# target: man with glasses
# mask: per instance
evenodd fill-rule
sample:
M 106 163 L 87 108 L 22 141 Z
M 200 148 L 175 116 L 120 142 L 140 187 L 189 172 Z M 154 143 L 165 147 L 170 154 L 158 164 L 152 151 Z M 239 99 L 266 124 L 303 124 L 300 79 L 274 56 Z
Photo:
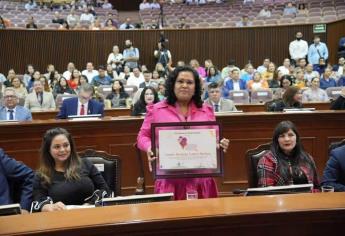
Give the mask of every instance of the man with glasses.
M 102 117 L 104 113 L 104 105 L 94 100 L 92 100 L 93 91 L 94 91 L 93 87 L 89 84 L 85 84 L 81 86 L 80 91 L 78 97 L 70 98 L 63 101 L 61 108 L 57 116 L 57 119 L 67 119 L 69 115 L 70 116 L 82 116 L 94 114 L 100 114 Z
M 3 99 L 4 103 L 0 110 L 0 120 L 7 120 L 26 121 L 30 121 L 32 120 L 32 116 L 30 111 L 22 106 L 18 105 L 19 100 L 14 88 L 10 87 L 9 87 L 4 90 L 4 95 Z

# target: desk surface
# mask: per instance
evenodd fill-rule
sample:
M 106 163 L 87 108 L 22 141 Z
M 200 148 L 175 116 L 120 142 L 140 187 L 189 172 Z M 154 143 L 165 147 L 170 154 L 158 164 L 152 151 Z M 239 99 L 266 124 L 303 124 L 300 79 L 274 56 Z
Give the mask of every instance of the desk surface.
M 19 235 L 42 234 L 65 235 L 108 235 L 112 234 L 121 235 L 173 235 L 177 232 L 181 235 L 205 235 L 211 231 L 211 235 L 228 235 L 232 232 L 241 232 L 245 233 L 254 232 L 260 233 L 270 230 L 270 234 L 281 232 L 280 235 L 291 235 L 292 231 L 301 233 L 297 235 L 318 235 L 326 229 L 329 234 L 342 227 L 345 220 L 345 193 L 316 193 L 312 194 L 302 194 L 280 195 L 248 197 L 234 197 L 199 200 L 166 202 L 106 207 L 102 208 L 84 209 L 56 212 L 0 217 L 0 235 Z M 286 229 L 286 225 L 290 225 L 291 229 Z

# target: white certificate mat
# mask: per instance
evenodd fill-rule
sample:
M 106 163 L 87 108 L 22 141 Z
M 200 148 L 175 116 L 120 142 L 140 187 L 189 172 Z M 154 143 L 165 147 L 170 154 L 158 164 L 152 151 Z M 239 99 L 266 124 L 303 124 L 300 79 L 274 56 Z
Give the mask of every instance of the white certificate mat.
M 183 129 L 181 130 L 159 130 L 159 146 L 161 147 L 159 151 L 159 166 L 161 170 L 203 169 L 217 169 L 217 136 L 216 129 Z

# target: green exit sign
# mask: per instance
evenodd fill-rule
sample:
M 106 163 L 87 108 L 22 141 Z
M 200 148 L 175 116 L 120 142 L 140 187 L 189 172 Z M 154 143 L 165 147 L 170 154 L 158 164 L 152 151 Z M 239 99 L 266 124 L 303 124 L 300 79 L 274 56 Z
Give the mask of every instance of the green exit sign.
M 326 24 L 316 24 L 314 25 L 313 26 L 313 33 L 326 33 Z

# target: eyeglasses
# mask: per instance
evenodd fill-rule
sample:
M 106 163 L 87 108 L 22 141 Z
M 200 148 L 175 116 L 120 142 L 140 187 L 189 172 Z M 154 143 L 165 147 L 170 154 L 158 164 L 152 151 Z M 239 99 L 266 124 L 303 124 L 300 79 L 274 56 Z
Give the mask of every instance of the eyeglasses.
M 14 95 L 8 95 L 4 96 L 4 99 L 14 99 L 17 97 Z

